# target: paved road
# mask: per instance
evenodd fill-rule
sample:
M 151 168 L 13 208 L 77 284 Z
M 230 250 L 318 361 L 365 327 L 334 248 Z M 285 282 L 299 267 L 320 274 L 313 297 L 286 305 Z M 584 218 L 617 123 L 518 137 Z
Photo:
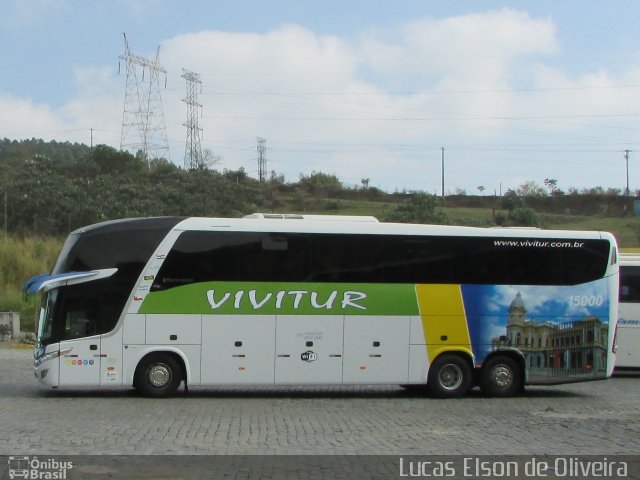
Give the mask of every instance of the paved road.
M 116 391 L 49 389 L 38 384 L 33 376 L 30 351 L 0 349 L 0 454 L 10 455 L 35 453 L 64 454 L 354 454 L 368 455 L 389 454 L 640 454 L 640 377 L 621 377 L 605 381 L 548 387 L 529 387 L 524 397 L 502 399 L 486 398 L 475 392 L 463 399 L 445 400 L 409 393 L 396 386 L 292 388 L 192 388 L 188 395 L 165 399 L 148 399 L 137 396 L 135 391 L 123 388 Z
M 267 455 L 277 454 L 323 455 L 637 455 L 640 451 L 640 376 L 617 377 L 606 381 L 549 387 L 530 387 L 523 397 L 503 399 L 487 398 L 476 392 L 463 399 L 445 400 L 409 393 L 397 386 L 274 388 L 192 388 L 189 394 L 167 399 L 148 399 L 137 396 L 133 390 L 124 388 L 114 391 L 49 389 L 38 384 L 33 376 L 30 351 L 0 348 L 0 455 L 69 455 L 110 454 L 115 455 L 166 454 Z

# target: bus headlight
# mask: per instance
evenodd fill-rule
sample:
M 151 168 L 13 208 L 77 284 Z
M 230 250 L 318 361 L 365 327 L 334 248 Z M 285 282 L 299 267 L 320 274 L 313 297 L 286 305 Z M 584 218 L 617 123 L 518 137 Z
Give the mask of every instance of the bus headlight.
M 39 358 L 34 360 L 34 364 L 36 368 L 45 362 L 57 358 L 62 355 L 64 355 L 72 351 L 72 348 L 68 348 L 61 350 L 56 350 L 52 352 L 45 354 Z

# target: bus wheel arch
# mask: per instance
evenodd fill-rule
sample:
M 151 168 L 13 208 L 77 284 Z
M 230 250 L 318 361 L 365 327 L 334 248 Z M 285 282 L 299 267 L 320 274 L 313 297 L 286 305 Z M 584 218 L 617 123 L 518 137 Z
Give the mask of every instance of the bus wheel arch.
M 483 393 L 493 396 L 512 396 L 522 392 L 524 388 L 525 380 L 525 363 L 523 358 L 515 352 L 503 352 L 495 353 L 488 357 L 483 363 L 480 374 L 480 386 Z
M 160 397 L 171 396 L 176 392 L 183 380 L 187 383 L 186 368 L 183 360 L 177 353 L 168 351 L 154 351 L 141 358 L 136 367 L 133 382 L 133 386 L 145 396 Z
M 465 352 L 445 352 L 436 357 L 429 368 L 427 383 L 430 392 L 439 397 L 445 397 L 450 398 L 464 396 L 472 386 L 473 378 L 472 360 Z

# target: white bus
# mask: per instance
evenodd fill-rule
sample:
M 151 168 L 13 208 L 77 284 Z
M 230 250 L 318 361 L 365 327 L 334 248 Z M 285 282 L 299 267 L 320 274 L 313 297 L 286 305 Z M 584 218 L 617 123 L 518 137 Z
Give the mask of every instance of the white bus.
M 614 366 L 613 342 L 618 310 L 618 268 L 616 241 L 610 233 L 478 228 L 380 223 L 372 217 L 336 217 L 256 214 L 242 219 L 192 218 L 148 218 L 111 221 L 82 228 L 70 234 L 51 273 L 32 278 L 24 286 L 29 293 L 42 292 L 35 353 L 35 375 L 44 385 L 93 387 L 132 386 L 148 396 L 172 395 L 180 386 L 341 384 L 398 384 L 409 387 L 428 387 L 436 396 L 451 397 L 463 395 L 477 385 L 490 395 L 511 395 L 520 392 L 525 384 L 551 384 L 607 378 Z
M 619 320 L 617 334 L 617 347 L 615 367 L 616 371 L 635 370 L 640 370 L 640 254 L 620 254 L 620 263 Z

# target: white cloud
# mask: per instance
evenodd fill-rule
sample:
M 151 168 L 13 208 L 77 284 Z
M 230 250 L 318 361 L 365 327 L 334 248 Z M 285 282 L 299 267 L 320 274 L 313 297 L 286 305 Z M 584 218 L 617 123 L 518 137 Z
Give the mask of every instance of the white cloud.
M 239 90 L 246 93 L 276 92 L 289 93 L 305 93 L 311 91 L 333 91 L 332 88 L 342 88 L 351 81 L 355 62 L 348 45 L 338 38 L 331 36 L 319 36 L 308 30 L 294 25 L 286 25 L 264 34 L 210 31 L 177 36 L 164 42 L 162 46 L 162 60 L 164 64 L 184 66 L 199 73 L 210 81 L 207 88 L 221 88 L 225 90 Z
M 417 74 L 426 80 L 439 79 L 440 86 L 449 89 L 470 86 L 477 88 L 485 82 L 495 89 L 495 80 L 506 81 L 506 69 L 510 61 L 524 55 L 552 53 L 557 50 L 554 25 L 550 21 L 533 19 L 526 13 L 505 9 L 505 10 L 447 18 L 443 20 L 429 18 L 419 19 L 403 26 L 394 32 L 384 32 L 374 31 L 364 38 L 362 43 L 365 56 L 371 67 L 384 75 L 404 77 L 413 82 Z
M 162 61 L 168 70 L 177 71 L 180 64 L 202 75 L 205 136 L 215 144 L 238 144 L 242 135 L 248 148 L 254 136 L 263 136 L 277 145 L 282 143 L 371 144 L 423 143 L 426 136 L 453 129 L 475 136 L 486 135 L 486 130 L 466 122 L 464 118 L 494 109 L 506 100 L 479 96 L 443 99 L 429 94 L 443 88 L 507 86 L 506 65 L 516 55 L 554 50 L 553 29 L 549 23 L 530 19 L 527 15 L 506 10 L 441 21 L 426 19 L 407 24 L 395 35 L 385 32 L 370 32 L 358 39 L 349 41 L 332 36 L 321 36 L 299 26 L 286 25 L 261 35 L 250 33 L 205 32 L 183 35 L 168 40 L 163 44 Z M 373 152 L 363 148 L 361 152 L 341 150 L 323 159 L 340 158 L 340 163 L 360 172 L 349 174 L 350 180 L 370 173 L 372 164 L 384 164 L 390 157 L 385 148 Z M 291 164 L 279 163 L 278 156 L 285 152 L 277 146 L 271 155 L 277 168 L 284 168 L 289 177 L 296 174 Z M 421 167 L 423 160 L 397 153 L 390 158 L 404 158 L 404 166 L 410 171 Z M 428 95 L 403 95 L 400 85 L 410 83 Z M 424 83 L 430 76 L 436 81 L 432 84 Z M 298 161 L 297 170 L 306 170 Z M 469 76 L 469 71 L 483 74 Z M 368 158 L 357 157 L 364 152 Z M 456 120 L 447 120 L 453 114 Z M 174 113 L 180 115 L 179 107 Z
M 6 96 L 0 96 L 0 123 L 3 127 L 2 136 L 11 139 L 34 138 L 42 138 L 46 140 L 51 140 L 55 138 L 50 135 L 42 135 L 41 132 L 46 131 L 50 131 L 57 125 L 62 123 L 59 115 L 47 105 L 43 105 L 35 104 L 28 100 Z

